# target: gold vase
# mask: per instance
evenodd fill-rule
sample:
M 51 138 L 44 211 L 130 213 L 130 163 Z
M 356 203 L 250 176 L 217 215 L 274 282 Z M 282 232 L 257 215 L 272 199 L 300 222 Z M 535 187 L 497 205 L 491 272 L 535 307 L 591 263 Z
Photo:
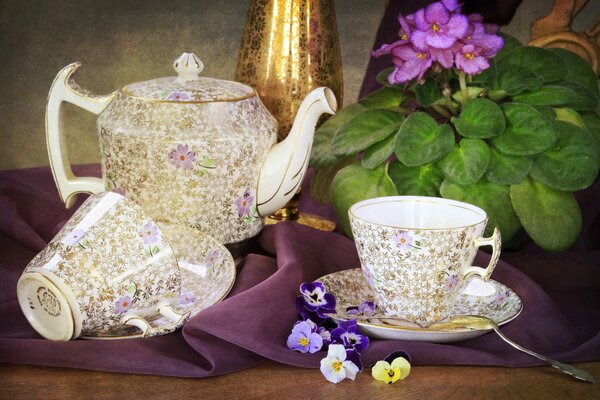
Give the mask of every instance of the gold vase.
M 278 141 L 286 137 L 293 123 L 297 111 L 304 97 L 313 89 L 320 86 L 326 86 L 332 89 L 336 96 L 338 104 L 342 105 L 343 87 L 342 67 L 334 4 L 333 0 L 250 0 L 236 73 L 236 80 L 247 84 L 255 88 L 263 102 L 279 123 Z

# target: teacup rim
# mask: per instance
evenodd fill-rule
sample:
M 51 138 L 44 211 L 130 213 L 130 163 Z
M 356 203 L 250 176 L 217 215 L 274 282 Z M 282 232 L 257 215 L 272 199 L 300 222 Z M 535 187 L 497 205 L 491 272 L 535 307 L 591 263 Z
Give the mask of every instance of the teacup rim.
M 476 226 L 483 224 L 487 225 L 488 220 L 488 216 L 485 210 L 473 204 L 451 199 L 439 197 L 421 196 L 404 196 L 384 196 L 367 199 L 354 203 L 348 210 L 348 215 L 352 218 L 372 225 L 397 229 L 406 230 L 435 231 L 446 231 L 463 229 Z M 356 212 L 359 208 L 375 204 L 379 204 L 385 202 L 410 202 L 423 202 L 439 204 L 448 204 L 477 213 L 483 218 L 477 222 L 464 225 L 440 228 L 428 228 L 406 227 L 395 225 L 385 224 L 368 220 L 357 215 Z

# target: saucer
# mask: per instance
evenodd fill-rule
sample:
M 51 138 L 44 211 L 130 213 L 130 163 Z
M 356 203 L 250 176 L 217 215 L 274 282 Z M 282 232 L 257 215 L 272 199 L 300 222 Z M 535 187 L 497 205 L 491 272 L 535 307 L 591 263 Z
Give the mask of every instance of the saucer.
M 467 283 L 464 289 L 458 294 L 456 302 L 448 318 L 438 322 L 444 322 L 453 317 L 461 315 L 479 315 L 489 317 L 499 325 L 506 324 L 518 316 L 522 309 L 522 302 L 518 295 L 508 287 L 491 279 L 485 282 L 478 277 L 472 277 Z M 455 342 L 469 339 L 480 336 L 490 331 L 490 329 L 472 329 L 453 327 L 441 329 L 431 328 L 407 321 L 377 319 L 377 312 L 367 319 L 360 320 L 356 323 L 366 335 L 372 338 L 414 341 L 423 341 L 437 343 Z M 374 293 L 364 277 L 360 268 L 356 268 L 333 273 L 317 279 L 325 285 L 327 291 L 336 297 L 336 313 L 330 316 L 337 321 L 343 321 L 356 318 L 356 315 L 346 313 L 347 307 L 355 307 L 364 301 L 375 301 Z
M 193 228 L 181 225 L 169 224 L 159 224 L 162 231 L 168 239 L 177 258 L 181 277 L 181 296 L 169 299 L 174 310 L 179 313 L 190 312 L 192 317 L 208 307 L 217 303 L 226 297 L 233 286 L 236 274 L 236 269 L 234 261 L 229 251 L 221 244 L 211 237 Z M 95 336 L 81 336 L 85 339 L 130 339 L 142 337 L 141 331 L 137 328 L 130 326 L 122 326 L 110 332 Z M 155 315 L 145 316 L 144 319 L 149 322 L 152 327 L 163 327 L 173 323 L 156 311 Z

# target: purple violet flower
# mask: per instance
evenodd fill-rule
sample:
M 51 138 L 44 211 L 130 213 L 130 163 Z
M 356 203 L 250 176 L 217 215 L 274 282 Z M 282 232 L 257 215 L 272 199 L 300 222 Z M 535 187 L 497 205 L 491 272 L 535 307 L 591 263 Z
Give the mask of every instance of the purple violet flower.
M 484 50 L 482 47 L 477 47 L 471 44 L 465 45 L 457 52 L 455 62 L 458 69 L 469 75 L 477 74 L 490 67 L 490 65 L 487 59 L 483 54 Z
M 317 326 L 311 321 L 300 321 L 294 325 L 291 333 L 288 337 L 287 341 L 287 345 L 289 349 L 298 351 L 302 353 L 314 353 L 321 349 L 323 345 L 323 340 L 321 336 L 313 330 L 313 326 Z
M 370 301 L 363 301 L 359 306 L 355 307 L 347 307 L 346 314 L 352 315 L 370 317 L 375 313 L 377 307 L 375 303 Z
M 454 45 L 457 40 L 464 37 L 468 28 L 468 20 L 466 16 L 450 12 L 446 5 L 441 2 L 436 2 L 429 5 L 424 9 L 418 10 L 415 14 L 415 20 L 417 28 L 411 36 L 411 41 L 414 46 L 420 49 L 425 50 L 431 47 L 438 49 L 448 49 Z M 449 4 L 454 2 L 448 2 Z
M 337 328 L 333 329 L 331 333 L 332 342 L 344 345 L 348 349 L 353 349 L 360 352 L 369 346 L 369 339 L 367 336 L 359 334 L 356 319 L 349 320 L 339 323 Z
M 122 314 L 126 312 L 131 308 L 132 304 L 132 300 L 130 296 L 125 295 L 118 299 L 115 304 L 114 313 L 117 314 Z

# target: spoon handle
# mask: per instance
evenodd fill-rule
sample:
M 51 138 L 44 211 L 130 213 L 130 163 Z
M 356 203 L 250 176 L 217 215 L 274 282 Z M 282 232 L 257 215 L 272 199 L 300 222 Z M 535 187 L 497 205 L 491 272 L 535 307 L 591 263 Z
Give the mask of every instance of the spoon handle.
M 495 332 L 497 333 L 500 338 L 513 347 L 519 350 L 537 358 L 548 363 L 552 366 L 567 374 L 572 376 L 578 379 L 592 383 L 596 383 L 595 379 L 592 375 L 587 372 L 568 364 L 563 363 L 549 358 L 545 356 L 530 350 L 519 345 L 511 340 L 502 333 L 495 323 L 492 327 Z

